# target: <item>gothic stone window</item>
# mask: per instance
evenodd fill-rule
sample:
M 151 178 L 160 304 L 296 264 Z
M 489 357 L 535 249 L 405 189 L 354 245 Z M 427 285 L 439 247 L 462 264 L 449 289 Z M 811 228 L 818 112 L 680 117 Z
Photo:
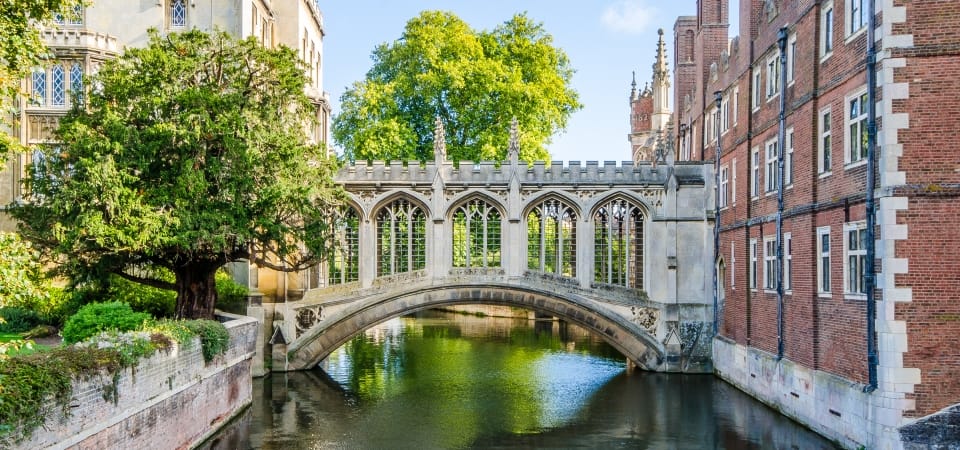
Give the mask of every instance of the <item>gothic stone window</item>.
M 186 5 L 186 0 L 171 0 L 170 7 L 170 27 L 174 27 L 179 28 L 186 27 L 186 16 L 187 12 Z
M 501 243 L 502 227 L 500 211 L 492 205 L 479 198 L 468 201 L 455 209 L 453 215 L 453 267 L 501 267 Z
M 398 199 L 380 210 L 377 216 L 377 246 L 378 276 L 382 276 L 419 270 L 425 268 L 426 252 L 426 216 L 422 208 L 405 199 Z
M 46 105 L 47 80 L 46 71 L 42 69 L 37 69 L 32 74 L 32 100 L 39 105 Z
M 350 282 L 358 280 L 359 255 L 359 219 L 356 210 L 351 207 L 345 207 L 335 215 L 333 227 L 334 235 L 334 241 L 328 257 L 329 270 L 328 275 L 328 284 L 332 285 Z
M 638 205 L 626 199 L 619 198 L 603 203 L 593 215 L 595 230 L 595 259 L 594 264 L 595 280 L 599 282 L 635 288 L 643 288 L 644 228 L 644 215 Z
M 65 72 L 63 66 L 58 64 L 51 69 L 52 105 L 59 106 L 64 106 L 66 103 L 66 87 Z
M 576 277 L 576 228 L 577 214 L 570 206 L 557 199 L 547 199 L 535 206 L 527 216 L 528 246 L 528 269 L 570 277 Z

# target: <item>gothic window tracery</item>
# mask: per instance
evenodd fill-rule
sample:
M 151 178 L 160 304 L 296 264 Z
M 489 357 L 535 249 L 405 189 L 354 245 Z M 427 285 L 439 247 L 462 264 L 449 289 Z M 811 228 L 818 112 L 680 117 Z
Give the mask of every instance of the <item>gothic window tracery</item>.
M 39 69 L 32 72 L 33 101 L 40 105 L 46 105 L 46 94 L 47 90 L 46 81 L 47 83 L 46 71 Z
M 406 199 L 398 199 L 380 210 L 377 216 L 377 276 L 383 276 L 425 269 L 426 255 L 426 216 L 422 208 Z
M 528 269 L 564 276 L 571 277 L 576 277 L 576 227 L 577 215 L 574 209 L 560 200 L 554 199 L 547 199 L 535 206 L 527 215 L 528 257 Z
M 70 83 L 71 95 L 74 96 L 74 100 L 80 100 L 82 97 L 83 73 L 81 64 L 79 62 L 72 64 L 70 71 Z
M 329 285 L 342 284 L 358 280 L 359 268 L 359 218 L 355 209 L 351 207 L 345 207 L 334 216 L 334 242 L 327 259 L 329 267 L 327 280 Z
M 595 230 L 595 259 L 594 263 L 595 281 L 634 288 L 643 288 L 644 232 L 644 215 L 638 204 L 623 198 L 616 198 L 602 204 L 593 215 Z
M 66 102 L 66 87 L 65 74 L 63 66 L 58 64 L 51 69 L 52 89 L 52 104 L 56 106 L 63 106 Z
M 482 199 L 477 198 L 469 201 L 456 208 L 453 214 L 453 267 L 501 267 L 501 241 L 502 227 L 500 211 L 492 205 Z
M 185 0 L 172 0 L 170 8 L 170 27 L 186 27 L 186 4 Z

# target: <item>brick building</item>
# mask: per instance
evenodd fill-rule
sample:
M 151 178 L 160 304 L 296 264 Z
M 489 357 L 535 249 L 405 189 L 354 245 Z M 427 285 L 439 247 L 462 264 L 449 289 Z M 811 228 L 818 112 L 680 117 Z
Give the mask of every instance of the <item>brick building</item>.
M 960 4 L 955 1 L 877 1 L 875 13 L 876 89 L 868 91 L 869 0 L 740 0 L 738 37 L 728 38 L 728 2 L 721 0 L 697 0 L 697 15 L 677 18 L 674 29 L 674 128 L 681 159 L 717 160 L 717 201 L 720 227 L 717 258 L 719 319 L 713 357 L 720 376 L 847 447 L 897 448 L 902 427 L 960 402 L 960 266 L 951 254 L 960 248 L 960 130 Z M 875 290 L 866 274 L 869 254 L 875 254 Z M 868 127 L 875 117 L 876 144 L 871 151 Z M 868 169 L 874 168 L 872 200 L 867 198 Z M 873 209 L 874 233 L 867 229 L 868 207 Z M 877 311 L 868 311 L 868 290 Z

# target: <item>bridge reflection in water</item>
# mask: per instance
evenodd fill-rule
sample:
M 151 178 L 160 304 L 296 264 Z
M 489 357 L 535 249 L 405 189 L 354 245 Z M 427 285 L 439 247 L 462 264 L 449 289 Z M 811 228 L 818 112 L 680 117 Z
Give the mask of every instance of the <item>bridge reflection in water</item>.
M 828 442 L 709 375 L 660 374 L 641 372 L 626 373 L 622 356 L 587 331 L 573 325 L 425 312 L 418 317 L 397 318 L 367 331 L 333 353 L 325 364 L 330 374 L 317 370 L 274 375 L 256 382 L 253 407 L 234 427 L 207 444 L 213 448 L 606 448 L 621 447 L 658 449 L 833 448 Z

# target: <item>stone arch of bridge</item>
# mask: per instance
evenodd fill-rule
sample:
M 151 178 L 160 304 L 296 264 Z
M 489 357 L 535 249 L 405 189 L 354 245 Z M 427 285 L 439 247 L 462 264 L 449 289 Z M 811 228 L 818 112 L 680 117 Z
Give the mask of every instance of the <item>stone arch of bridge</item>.
M 348 309 L 326 317 L 294 341 L 288 348 L 287 370 L 305 370 L 316 366 L 332 352 L 363 331 L 385 321 L 421 310 L 444 306 L 470 304 L 487 304 L 520 307 L 551 315 L 581 326 L 599 336 L 642 369 L 654 371 L 664 369 L 666 352 L 663 345 L 645 329 L 591 300 L 578 295 L 552 292 L 521 286 L 486 284 L 461 284 L 404 290 L 371 297 Z

